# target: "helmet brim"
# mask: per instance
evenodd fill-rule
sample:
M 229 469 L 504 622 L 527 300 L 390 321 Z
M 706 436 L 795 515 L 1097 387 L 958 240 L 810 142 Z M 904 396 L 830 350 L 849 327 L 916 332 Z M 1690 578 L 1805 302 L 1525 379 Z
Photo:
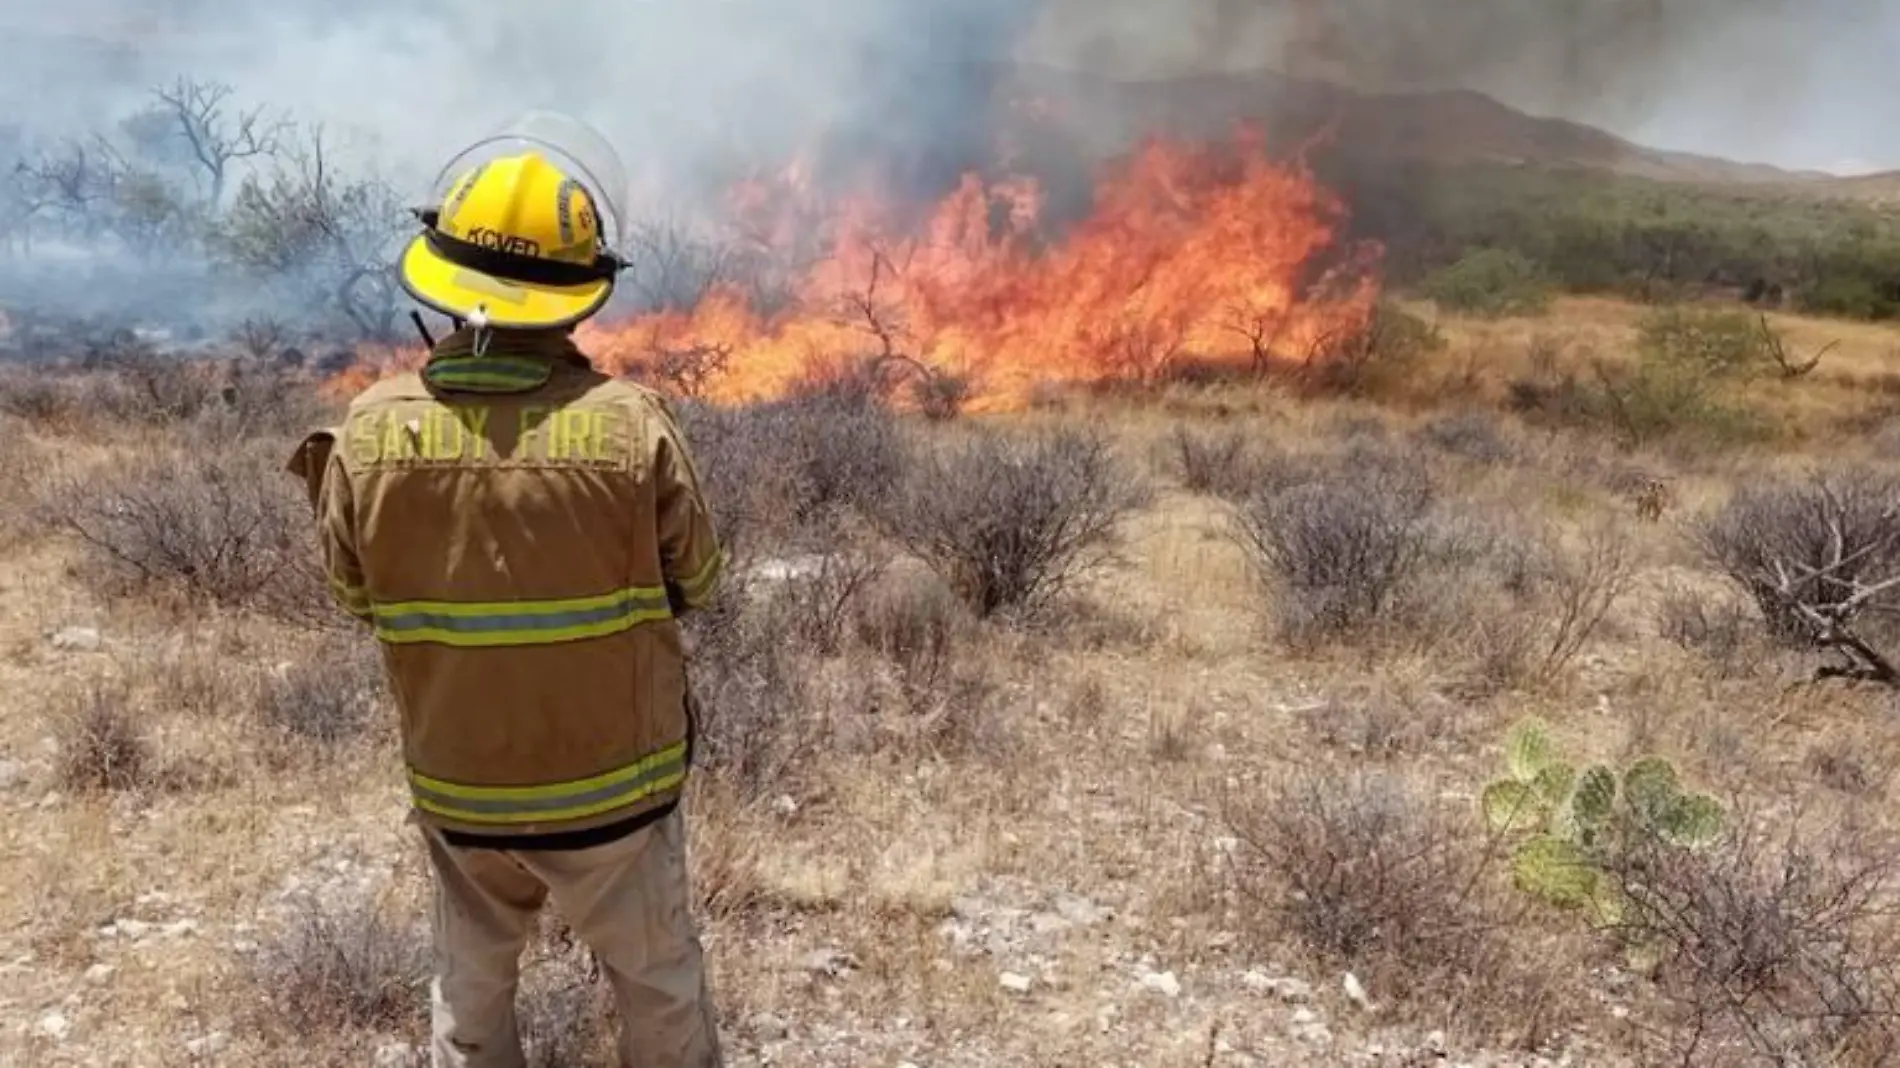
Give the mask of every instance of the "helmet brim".
M 613 280 L 605 279 L 571 287 L 530 284 L 483 274 L 444 259 L 420 235 L 410 241 L 401 258 L 398 273 L 401 284 L 411 297 L 443 314 L 466 321 L 482 308 L 489 326 L 506 329 L 556 329 L 574 325 L 596 314 L 612 294 Z

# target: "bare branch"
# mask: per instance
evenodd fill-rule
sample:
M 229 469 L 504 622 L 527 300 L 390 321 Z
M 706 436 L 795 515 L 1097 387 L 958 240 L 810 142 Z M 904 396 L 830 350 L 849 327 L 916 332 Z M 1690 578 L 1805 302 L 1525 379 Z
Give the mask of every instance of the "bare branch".
M 1815 370 L 1824 356 L 1840 344 L 1838 339 L 1830 342 L 1805 361 L 1794 358 L 1788 354 L 1783 338 L 1771 327 L 1765 314 L 1758 316 L 1765 349 L 1780 369 L 1784 379 L 1793 379 L 1805 376 Z
M 180 78 L 172 86 L 153 90 L 153 95 L 169 112 L 196 163 L 202 168 L 208 181 L 208 202 L 213 205 L 221 204 L 232 164 L 237 161 L 274 155 L 280 150 L 288 124 L 283 119 L 267 119 L 261 106 L 228 117 L 224 108 L 233 90 L 227 85 Z

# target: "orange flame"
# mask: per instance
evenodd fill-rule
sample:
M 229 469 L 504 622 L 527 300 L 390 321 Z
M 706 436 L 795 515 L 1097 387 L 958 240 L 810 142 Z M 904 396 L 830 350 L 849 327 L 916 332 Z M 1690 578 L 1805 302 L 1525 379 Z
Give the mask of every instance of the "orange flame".
M 1228 146 L 1189 146 L 1165 140 L 1149 140 L 1099 183 L 1092 212 L 1053 242 L 1041 233 L 1044 193 L 1033 180 L 1017 178 L 987 184 L 970 175 L 921 224 L 905 227 L 879 202 L 859 198 L 829 209 L 813 197 L 799 167 L 771 182 L 744 183 L 729 198 L 739 250 L 761 262 L 793 264 L 779 300 L 762 302 L 734 281 L 717 284 L 689 309 L 583 325 L 575 339 L 603 371 L 645 378 L 717 402 L 743 402 L 780 397 L 812 380 L 864 362 L 921 376 L 953 376 L 967 385 L 966 411 L 996 411 L 1023 407 L 1040 385 L 1154 380 L 1188 362 L 1243 368 L 1273 361 L 1300 360 L 1365 327 L 1377 298 L 1373 248 L 1356 250 L 1315 281 L 1307 277 L 1334 247 L 1341 206 L 1301 165 L 1272 162 L 1250 136 Z

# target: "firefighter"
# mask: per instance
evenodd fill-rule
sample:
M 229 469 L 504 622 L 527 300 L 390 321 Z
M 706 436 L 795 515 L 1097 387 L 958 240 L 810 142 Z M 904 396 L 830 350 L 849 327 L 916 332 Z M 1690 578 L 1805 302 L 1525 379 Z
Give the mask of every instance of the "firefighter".
M 619 1013 L 619 1063 L 630 1068 L 708 1068 L 722 1063 L 698 936 L 691 917 L 681 801 L 694 743 L 678 617 L 708 604 L 724 560 L 681 428 L 657 394 L 594 370 L 571 331 L 606 303 L 619 267 L 604 230 L 610 195 L 595 178 L 614 167 L 565 166 L 546 138 L 525 137 L 454 170 L 399 263 L 406 292 L 456 323 L 418 370 L 381 381 L 353 399 L 341 426 L 309 436 L 292 461 L 319 518 L 321 554 L 335 598 L 379 639 L 399 714 L 413 821 L 420 826 L 434 880 L 432 1064 L 438 1068 L 519 1068 L 524 1062 L 515 1008 L 519 960 L 540 907 L 551 900 L 609 979 Z

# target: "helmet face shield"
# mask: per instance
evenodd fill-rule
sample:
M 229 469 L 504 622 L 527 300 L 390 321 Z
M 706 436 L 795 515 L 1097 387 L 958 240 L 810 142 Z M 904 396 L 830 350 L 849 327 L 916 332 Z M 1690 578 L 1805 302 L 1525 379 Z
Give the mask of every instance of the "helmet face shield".
M 473 168 L 488 161 L 532 151 L 540 153 L 588 190 L 600 219 L 603 250 L 618 257 L 624 253 L 624 239 L 627 225 L 624 207 L 630 187 L 622 161 L 606 139 L 593 127 L 563 112 L 528 111 L 468 147 L 448 161 L 432 182 L 429 193 L 429 207 L 441 206 L 458 179 Z
M 428 202 L 418 213 L 426 228 L 408 244 L 399 261 L 399 279 L 407 292 L 422 303 L 456 319 L 503 328 L 538 329 L 569 327 L 597 313 L 614 292 L 613 276 L 620 268 L 625 222 L 623 207 L 628 187 L 622 162 L 599 132 L 565 114 L 538 111 L 525 114 L 451 158 L 432 182 Z

